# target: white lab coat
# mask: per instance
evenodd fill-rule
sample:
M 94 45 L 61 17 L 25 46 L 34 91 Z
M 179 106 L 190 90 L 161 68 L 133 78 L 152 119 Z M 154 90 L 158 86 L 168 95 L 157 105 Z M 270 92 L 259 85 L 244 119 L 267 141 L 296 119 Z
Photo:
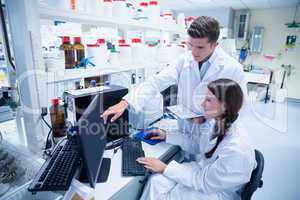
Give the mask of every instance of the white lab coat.
M 145 187 L 141 200 L 158 200 L 160 199 L 183 200 L 187 199 L 192 200 L 240 200 L 240 193 L 247 182 L 250 180 L 251 174 L 256 165 L 254 149 L 245 130 L 235 122 L 219 145 L 212 157 L 207 159 L 204 154 L 210 150 L 216 143 L 216 138 L 212 139 L 213 133 L 212 129 L 214 121 L 206 122 L 204 129 L 202 126 L 201 132 L 198 136 L 186 134 L 167 134 L 167 142 L 173 144 L 178 144 L 188 152 L 196 154 L 196 161 L 190 162 L 179 163 L 172 161 L 168 164 L 163 174 L 156 174 L 151 176 Z
M 178 88 L 177 103 L 181 104 L 195 112 L 199 112 L 199 107 L 201 103 L 198 97 L 204 93 L 203 87 L 198 87 L 201 86 L 206 85 L 212 81 L 222 78 L 226 78 L 234 80 L 241 85 L 245 95 L 246 93 L 246 83 L 242 65 L 233 58 L 224 52 L 221 47 L 217 47 L 211 56 L 203 65 L 209 65 L 207 71 L 201 81 L 198 63 L 194 59 L 190 51 L 185 53 L 172 65 L 162 70 L 159 74 L 152 77 L 140 85 L 123 98 L 129 102 L 130 108 L 137 112 L 143 112 L 146 105 L 157 96 L 157 94 L 172 85 L 177 84 Z M 184 132 L 193 129 L 194 124 L 184 120 L 178 120 L 180 129 Z

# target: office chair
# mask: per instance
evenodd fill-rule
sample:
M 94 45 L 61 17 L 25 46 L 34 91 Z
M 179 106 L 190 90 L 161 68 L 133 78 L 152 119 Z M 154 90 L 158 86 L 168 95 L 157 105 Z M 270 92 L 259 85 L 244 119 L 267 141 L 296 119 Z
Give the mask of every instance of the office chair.
M 264 158 L 261 152 L 257 150 L 255 150 L 255 156 L 257 164 L 257 167 L 253 170 L 250 181 L 247 183 L 241 195 L 241 200 L 250 200 L 253 194 L 257 189 L 257 188 L 261 188 L 263 185 L 263 181 L 261 180 L 264 167 Z

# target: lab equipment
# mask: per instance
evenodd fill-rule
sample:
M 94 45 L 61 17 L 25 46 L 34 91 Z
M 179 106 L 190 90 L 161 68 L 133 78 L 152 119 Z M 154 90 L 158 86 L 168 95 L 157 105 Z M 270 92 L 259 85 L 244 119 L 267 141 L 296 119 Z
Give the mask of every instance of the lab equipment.
M 144 151 L 143 152 L 141 141 L 134 139 L 128 137 L 123 140 L 122 149 L 122 172 L 123 176 L 144 176 L 146 171 L 146 170 L 143 165 L 138 163 L 136 160 L 137 158 L 145 156 Z
M 127 88 L 115 85 L 110 85 L 106 86 L 95 87 L 77 90 L 70 90 L 65 92 L 64 95 L 65 102 L 67 102 L 67 120 L 73 123 L 78 122 L 84 111 L 85 111 L 97 94 L 99 94 L 101 99 L 101 104 L 100 109 L 105 110 L 121 101 L 122 97 L 128 93 L 128 89 Z M 107 138 L 108 142 L 115 140 L 128 135 L 128 112 L 127 110 L 113 123 L 108 123 L 108 127 Z
M 264 30 L 264 27 L 254 27 L 254 29 L 252 35 L 250 48 L 251 52 L 258 53 L 260 53 L 262 50 L 262 46 Z

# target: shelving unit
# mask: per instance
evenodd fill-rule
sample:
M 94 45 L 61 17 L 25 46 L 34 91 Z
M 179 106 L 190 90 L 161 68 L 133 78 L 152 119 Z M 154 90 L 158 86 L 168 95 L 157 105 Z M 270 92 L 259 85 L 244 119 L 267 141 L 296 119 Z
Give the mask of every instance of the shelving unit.
M 143 66 L 139 65 L 139 66 L 132 65 L 124 66 L 123 64 L 123 67 L 117 66 L 108 66 L 96 67 L 80 68 L 64 70 L 53 71 L 47 72 L 48 74 L 48 79 L 47 84 L 59 83 L 59 82 L 71 80 L 86 78 L 96 76 L 106 75 L 116 73 L 134 70 L 145 68 L 145 66 Z
M 168 32 L 174 34 L 186 35 L 185 29 L 176 27 L 176 25 L 170 26 L 172 25 L 154 24 L 141 22 L 131 19 L 122 19 L 114 17 L 106 17 L 99 15 L 93 15 L 85 13 L 74 12 L 72 11 L 58 10 L 53 8 L 43 7 L 39 7 L 39 11 L 40 19 L 53 20 L 57 20 L 88 25 L 101 26 L 115 27 L 121 30 L 131 30 L 138 29 L 143 31 L 148 30 L 164 32 Z M 70 80 L 110 74 L 134 70 L 142 68 L 151 67 L 149 64 L 142 64 L 138 66 L 134 65 L 123 65 L 118 66 L 108 66 L 90 67 L 83 69 L 60 70 L 55 72 L 47 72 L 48 79 L 47 80 L 47 84 L 52 84 Z M 160 64 L 156 63 L 155 65 L 157 66 Z

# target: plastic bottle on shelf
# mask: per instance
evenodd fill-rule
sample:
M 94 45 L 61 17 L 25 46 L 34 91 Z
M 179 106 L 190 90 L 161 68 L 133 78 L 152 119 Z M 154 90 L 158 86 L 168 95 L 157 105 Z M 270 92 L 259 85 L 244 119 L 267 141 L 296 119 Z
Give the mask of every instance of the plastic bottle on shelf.
M 63 105 L 60 105 L 59 99 L 55 98 L 51 100 L 50 115 L 52 129 L 52 133 L 54 138 L 58 138 L 62 137 L 66 135 L 65 122 L 65 116 L 64 109 Z
M 93 15 L 103 15 L 103 5 L 102 1 L 104 0 L 82 0 L 80 1 L 85 1 L 85 2 L 87 9 L 87 13 Z
M 144 45 L 143 46 L 142 42 L 140 38 L 132 38 L 132 62 L 135 64 L 139 64 L 143 63 L 144 57 L 144 47 L 143 49 Z
M 128 19 L 129 17 L 128 10 L 126 6 L 126 1 L 124 0 L 113 0 L 113 12 L 116 17 L 124 19 Z
M 139 7 L 136 11 L 136 13 L 134 19 L 138 20 L 139 21 L 147 22 L 148 20 L 148 2 L 143 2 L 145 1 L 141 2 L 140 1 Z
M 70 8 L 71 11 L 75 11 L 75 13 L 78 9 L 78 0 L 69 0 L 69 4 Z
M 151 63 L 155 63 L 158 61 L 156 61 L 157 45 L 151 44 L 147 44 L 146 48 L 146 52 L 147 56 L 145 57 L 147 62 L 153 64 Z
M 75 58 L 75 62 L 77 66 L 81 61 L 81 60 L 85 58 L 85 50 L 84 46 L 81 42 L 81 38 L 80 37 L 76 37 L 74 38 L 74 42 Z
M 96 44 L 88 44 L 87 47 L 88 56 L 92 58 L 91 59 L 92 63 L 96 65 L 96 67 L 101 67 L 99 66 L 107 65 L 107 63 L 109 55 L 105 41 L 105 39 L 101 38 L 99 39 L 98 39 Z
M 174 25 L 175 23 L 172 10 L 167 10 L 169 9 L 165 10 L 162 12 L 163 21 L 165 25 Z
M 186 20 L 187 28 L 191 25 L 196 18 L 192 16 L 190 16 L 186 18 Z
M 77 0 L 77 11 L 80 13 L 84 13 L 88 11 L 87 8 L 88 10 L 87 5 L 88 7 L 88 2 L 85 0 Z
M 131 48 L 129 44 L 128 43 L 127 45 L 125 40 L 119 40 L 119 56 L 120 64 L 130 64 L 132 60 L 132 55 Z
M 103 5 L 102 3 L 103 9 L 103 16 L 108 17 L 112 17 L 112 10 L 113 4 L 112 0 L 103 0 Z
M 119 53 L 115 48 L 115 46 L 113 46 L 110 50 L 110 52 L 109 61 L 111 65 L 115 66 L 120 64 L 119 61 Z
M 184 13 L 178 13 L 177 18 L 177 22 L 178 26 L 182 28 L 186 28 L 185 16 Z
M 75 67 L 75 57 L 73 44 L 72 46 L 70 42 L 70 38 L 69 36 L 65 36 L 62 38 L 63 42 L 62 45 L 60 47 L 61 51 L 65 52 L 64 53 L 65 61 L 65 69 L 71 69 Z
M 135 9 L 133 3 L 129 1 L 126 2 L 126 6 L 128 17 L 128 19 L 133 19 L 135 14 Z
M 160 23 L 160 8 L 158 4 L 158 1 L 151 1 L 149 2 L 148 11 L 148 18 L 151 23 L 158 24 Z

